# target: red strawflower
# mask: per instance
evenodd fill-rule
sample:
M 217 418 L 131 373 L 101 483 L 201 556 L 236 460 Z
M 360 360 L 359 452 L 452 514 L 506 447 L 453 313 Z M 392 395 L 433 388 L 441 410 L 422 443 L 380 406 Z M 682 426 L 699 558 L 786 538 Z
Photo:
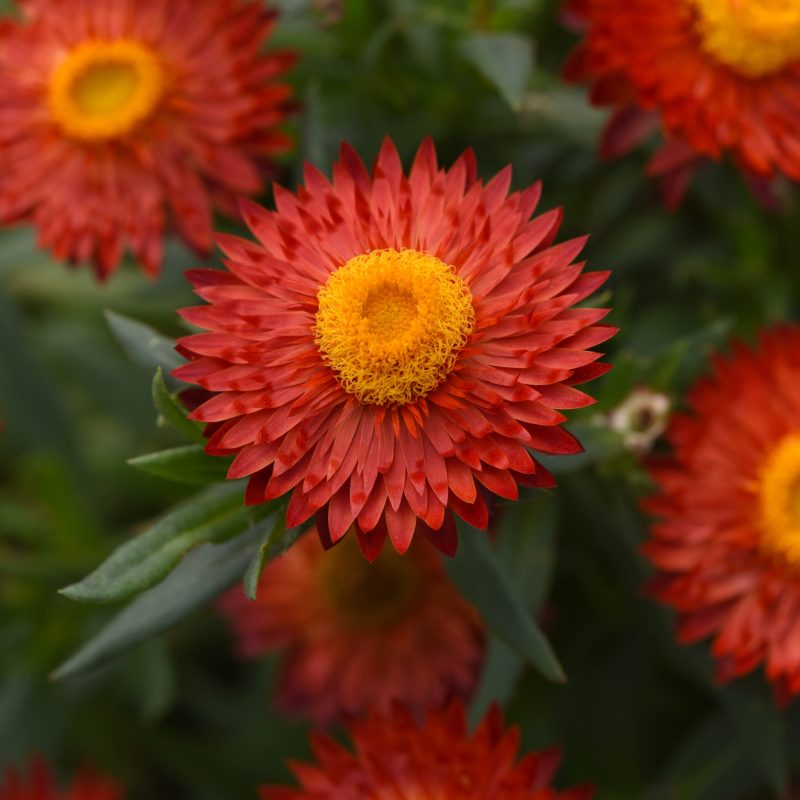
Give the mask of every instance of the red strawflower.
M 401 701 L 420 717 L 427 708 L 441 707 L 451 696 L 467 697 L 475 686 L 483 656 L 483 635 L 479 617 L 446 577 L 439 554 L 426 542 L 417 540 L 404 557 L 386 549 L 372 565 L 362 557 L 354 537 L 347 537 L 326 553 L 313 533 L 304 535 L 285 555 L 272 561 L 263 572 L 256 602 L 249 601 L 238 586 L 224 596 L 220 604 L 236 633 L 241 654 L 250 658 L 275 650 L 286 650 L 281 672 L 278 702 L 285 711 L 309 717 L 318 725 L 328 725 L 342 715 L 360 715 L 370 710 L 388 714 L 394 701 Z
M 650 470 L 660 490 L 645 506 L 658 519 L 643 550 L 658 571 L 651 587 L 656 596 L 679 611 L 678 638 L 687 644 L 712 635 L 718 677 L 722 682 L 748 673 L 761 664 L 783 701 L 800 690 L 800 439 L 800 325 L 778 327 L 762 334 L 756 350 L 737 345 L 731 358 L 716 358 L 714 376 L 700 380 L 689 395 L 690 412 L 673 416 L 666 435 L 674 450 L 672 457 Z
M 417 800 L 588 800 L 594 792 L 590 787 L 583 786 L 564 791 L 556 791 L 550 785 L 561 759 L 560 752 L 554 749 L 529 754 L 516 761 L 520 740 L 518 727 L 505 730 L 500 712 L 494 707 L 472 736 L 468 733 L 464 710 L 460 704 L 452 703 L 445 711 L 429 713 L 424 723 L 419 726 L 408 711 L 397 707 L 389 718 L 374 714 L 363 720 L 351 722 L 348 728 L 354 752 L 324 736 L 312 736 L 312 745 L 317 764 L 289 764 L 301 788 L 260 787 L 260 797 L 264 800 L 399 800 L 406 798 Z
M 565 0 L 566 14 L 584 30 L 584 38 L 564 69 L 567 79 L 591 83 L 593 103 L 614 106 L 614 114 L 605 133 L 601 151 L 610 158 L 624 152 L 660 125 L 667 143 L 650 162 L 649 172 L 663 177 L 669 204 L 677 204 L 700 158 L 719 159 L 727 153 L 747 172 L 766 179 L 780 172 L 800 180 L 800 5 L 782 0 Z
M 540 194 L 540 185 L 509 195 L 510 167 L 485 186 L 476 177 L 473 153 L 467 151 L 449 171 L 438 169 L 432 142 L 424 142 L 407 178 L 393 144 L 386 139 L 371 175 L 351 149 L 344 145 L 331 182 L 309 165 L 297 196 L 276 187 L 276 213 L 245 202 L 243 214 L 259 243 L 219 236 L 229 271 L 199 270 L 189 273 L 199 295 L 211 304 L 182 311 L 185 320 L 210 331 L 181 339 L 179 350 L 194 360 L 176 371 L 178 377 L 218 394 L 191 413 L 193 418 L 216 426 L 207 448 L 211 454 L 237 454 L 228 477 L 251 476 L 245 501 L 258 504 L 291 492 L 286 523 L 296 527 L 314 514 L 323 539 L 335 543 L 352 525 L 367 556 L 374 559 L 387 533 L 399 552 L 407 550 L 417 525 L 445 552 L 455 551 L 455 530 L 449 509 L 480 529 L 488 525 L 488 511 L 480 485 L 503 498 L 517 499 L 519 485 L 552 487 L 555 482 L 529 451 L 566 454 L 580 451 L 580 444 L 560 426 L 566 417 L 554 410 L 589 405 L 593 399 L 571 387 L 607 371 L 589 348 L 609 338 L 615 329 L 597 324 L 607 310 L 574 307 L 604 282 L 607 272 L 581 275 L 583 264 L 573 264 L 584 238 L 551 247 L 562 216 L 558 210 L 530 219 Z
M 68 787 L 62 791 L 57 789 L 47 766 L 41 758 L 32 758 L 26 773 L 9 766 L 0 779 L 0 800 L 122 800 L 123 790 L 119 784 L 86 768 L 79 773 Z
M 38 227 L 40 244 L 71 263 L 92 262 L 100 278 L 108 277 L 128 249 L 149 274 L 156 274 L 161 265 L 164 228 L 172 224 L 190 245 L 202 253 L 211 250 L 213 206 L 232 211 L 236 195 L 257 193 L 262 187 L 260 162 L 289 145 L 289 139 L 274 128 L 285 116 L 288 87 L 275 81 L 294 59 L 289 53 L 262 55 L 261 50 L 276 21 L 258 0 L 19 0 L 23 20 L 6 19 L 0 28 L 0 222 L 31 222 Z

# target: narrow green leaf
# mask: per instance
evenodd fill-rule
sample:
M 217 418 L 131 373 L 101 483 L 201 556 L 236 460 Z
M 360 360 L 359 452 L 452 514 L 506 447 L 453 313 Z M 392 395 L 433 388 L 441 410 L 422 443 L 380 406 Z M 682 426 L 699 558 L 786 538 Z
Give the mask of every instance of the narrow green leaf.
M 526 609 L 534 618 L 541 608 L 549 592 L 554 570 L 558 514 L 558 501 L 555 495 L 541 493 L 535 500 L 517 502 L 504 510 L 500 519 L 497 541 L 497 556 Z M 489 636 L 485 664 L 469 710 L 470 721 L 475 724 L 483 718 L 489 707 L 496 702 L 504 704 L 511 699 L 524 667 L 524 660 L 520 653 L 495 636 Z
M 150 326 L 141 322 L 111 311 L 106 311 L 105 316 L 112 333 L 132 361 L 140 366 L 150 369 L 160 367 L 169 372 L 181 365 L 183 361 L 174 349 L 174 341 L 164 336 Z
M 176 395 L 170 392 L 165 381 L 162 367 L 158 366 L 154 377 L 152 387 L 152 395 L 154 404 L 160 415 L 161 420 L 170 425 L 185 437 L 195 441 L 204 441 L 202 425 L 189 419 L 187 409 L 181 404 Z
M 248 567 L 245 574 L 243 584 L 245 594 L 251 601 L 256 599 L 259 580 L 265 564 L 273 557 L 286 551 L 296 540 L 300 534 L 301 528 L 287 530 L 285 526 L 285 513 L 278 511 L 273 525 L 267 528 L 260 542 L 259 546 Z
M 174 448 L 143 455 L 127 460 L 128 465 L 157 476 L 183 483 L 206 485 L 225 480 L 230 461 L 228 459 L 206 455 L 203 445 L 198 444 Z
M 258 536 L 257 530 L 252 530 L 232 540 L 218 545 L 203 545 L 188 555 L 166 579 L 137 597 L 73 655 L 57 668 L 51 676 L 53 680 L 59 680 L 99 666 L 120 655 L 141 642 L 165 630 L 219 594 L 240 579 L 252 555 Z
M 536 624 L 532 615 L 526 608 L 524 602 L 514 589 L 512 581 L 505 572 L 485 533 L 465 524 L 459 524 L 459 543 L 457 555 L 447 563 L 449 574 L 466 598 L 478 609 L 490 631 L 524 656 L 546 677 L 557 682 L 566 682 L 566 676 L 548 641 Z
M 532 41 L 528 37 L 515 33 L 472 33 L 460 41 L 461 54 L 476 67 L 497 89 L 512 109 L 519 110 L 523 96 L 533 69 L 534 59 L 534 50 Z
M 126 599 L 152 586 L 165 578 L 189 551 L 201 544 L 224 540 L 247 530 L 251 524 L 249 515 L 243 504 L 243 489 L 240 482 L 229 482 L 208 489 L 163 517 L 153 528 L 122 545 L 93 572 L 80 582 L 62 589 L 61 593 L 73 600 L 88 602 L 111 602 Z

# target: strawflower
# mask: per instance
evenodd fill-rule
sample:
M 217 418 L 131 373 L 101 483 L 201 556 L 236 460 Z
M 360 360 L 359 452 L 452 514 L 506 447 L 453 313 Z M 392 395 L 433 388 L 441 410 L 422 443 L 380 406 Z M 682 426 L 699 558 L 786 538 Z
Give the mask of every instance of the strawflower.
M 86 767 L 79 772 L 67 788 L 61 790 L 57 788 L 47 765 L 41 758 L 32 758 L 26 770 L 20 770 L 9 766 L 0 777 L 0 800 L 122 800 L 123 794 L 122 787 L 114 781 L 98 774 Z
M 452 512 L 478 528 L 488 527 L 485 491 L 509 499 L 518 498 L 518 486 L 553 487 L 554 481 L 531 453 L 575 454 L 581 445 L 560 426 L 566 417 L 557 410 L 583 407 L 594 401 L 573 387 L 607 371 L 591 348 L 613 336 L 614 328 L 597 324 L 608 310 L 576 306 L 602 284 L 608 273 L 582 274 L 583 263 L 572 263 L 584 245 L 584 238 L 552 245 L 562 214 L 555 210 L 530 219 L 539 198 L 540 186 L 509 194 L 511 173 L 508 167 L 486 185 L 477 179 L 474 156 L 468 150 L 449 171 L 438 168 L 432 142 L 423 143 L 407 178 L 392 142 L 386 139 L 371 174 L 347 145 L 329 180 L 309 165 L 297 194 L 275 188 L 276 212 L 245 202 L 242 212 L 258 243 L 220 235 L 227 271 L 197 270 L 189 274 L 198 294 L 210 304 L 183 310 L 185 320 L 208 331 L 180 339 L 179 350 L 192 360 L 174 375 L 216 394 L 192 413 L 193 419 L 212 424 L 207 451 L 235 457 L 229 478 L 250 477 L 245 501 L 259 504 L 291 492 L 286 523 L 293 528 L 314 516 L 324 541 L 338 542 L 352 526 L 367 557 L 374 557 L 387 533 L 398 552 L 406 552 L 416 529 L 451 554 L 457 545 Z
M 175 228 L 199 253 L 209 252 L 212 242 L 212 208 L 234 211 L 236 195 L 257 193 L 262 187 L 263 164 L 270 156 L 287 148 L 290 140 L 275 128 L 285 116 L 289 88 L 276 80 L 294 59 L 289 53 L 262 54 L 261 49 L 275 25 L 275 15 L 253 0 L 20 0 L 21 20 L 6 19 L 0 27 L 0 222 L 35 224 L 41 246 L 73 264 L 92 262 L 99 278 L 108 277 L 128 250 L 149 275 L 160 269 L 165 228 Z
M 600 149 L 608 158 L 620 155 L 659 127 L 666 142 L 649 164 L 649 173 L 662 177 L 669 205 L 677 205 L 700 161 L 729 156 L 748 174 L 763 180 L 781 174 L 800 180 L 800 3 L 793 0 L 565 0 L 566 15 L 582 31 L 583 39 L 564 68 L 567 79 L 592 84 L 592 102 L 615 109 Z
M 326 553 L 313 530 L 263 570 L 255 603 L 247 599 L 238 586 L 224 596 L 219 605 L 236 634 L 240 653 L 247 658 L 278 650 L 284 651 L 279 683 L 278 704 L 287 713 L 311 718 L 318 725 L 325 726 L 344 715 L 361 715 L 369 710 L 388 713 L 398 700 L 419 716 L 428 708 L 442 707 L 450 697 L 468 697 L 475 685 L 483 658 L 483 633 L 477 612 L 463 599 L 444 573 L 440 556 L 427 541 L 417 538 L 403 558 L 387 547 L 372 565 L 361 556 L 355 537 L 347 537 Z
M 762 664 L 781 702 L 800 692 L 800 325 L 787 325 L 763 332 L 755 350 L 738 344 L 729 358 L 716 358 L 713 376 L 700 380 L 688 395 L 689 412 L 674 415 L 665 434 L 674 451 L 671 457 L 651 468 L 659 492 L 645 504 L 657 520 L 643 549 L 657 571 L 651 587 L 654 595 L 678 610 L 678 638 L 687 644 L 711 636 L 718 679 L 725 681 L 747 674 Z
M 365 800 L 413 798 L 417 800 L 589 800 L 593 793 L 590 787 L 583 786 L 561 791 L 554 789 L 551 782 L 561 760 L 560 751 L 553 749 L 528 754 L 517 761 L 520 737 L 517 727 L 505 729 L 500 713 L 494 707 L 472 736 L 468 732 L 463 707 L 454 702 L 443 712 L 430 713 L 420 726 L 408 711 L 397 708 L 389 718 L 375 714 L 349 725 L 348 730 L 353 746 L 351 750 L 324 736 L 311 738 L 316 764 L 295 763 L 290 766 L 301 788 L 260 787 L 260 800 Z

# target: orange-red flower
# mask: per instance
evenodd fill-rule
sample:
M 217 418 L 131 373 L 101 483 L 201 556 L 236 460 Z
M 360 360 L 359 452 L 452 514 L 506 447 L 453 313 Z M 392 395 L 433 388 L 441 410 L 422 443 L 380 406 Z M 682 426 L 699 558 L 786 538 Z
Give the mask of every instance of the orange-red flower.
M 606 156 L 617 156 L 660 125 L 667 142 L 650 163 L 650 172 L 664 177 L 669 203 L 678 202 L 700 157 L 718 159 L 727 153 L 749 173 L 766 178 L 781 173 L 800 180 L 800 5 L 782 0 L 566 0 L 567 14 L 584 30 L 584 38 L 566 66 L 567 78 L 591 83 L 593 103 L 614 106 L 615 112 L 605 134 L 602 148 Z
M 285 555 L 272 561 L 263 572 L 256 602 L 249 601 L 238 586 L 222 598 L 221 607 L 237 634 L 240 652 L 250 658 L 276 649 L 285 650 L 278 700 L 284 711 L 312 718 L 317 724 L 326 725 L 343 715 L 359 715 L 371 710 L 388 714 L 394 701 L 402 701 L 418 716 L 429 708 L 442 707 L 451 696 L 466 697 L 475 685 L 483 655 L 483 635 L 477 612 L 463 599 L 444 573 L 440 555 L 426 542 L 417 540 L 404 557 L 386 549 L 372 565 L 362 557 L 354 537 L 348 537 L 326 553 L 313 531 L 303 536 Z
M 61 791 L 57 789 L 47 766 L 40 758 L 32 758 L 27 771 L 21 771 L 12 767 L 7 769 L 4 775 L 0 776 L 0 800 L 122 800 L 123 790 L 116 782 L 95 773 L 89 769 L 82 770 L 65 790 Z
M 505 730 L 500 713 L 494 707 L 472 736 L 468 732 L 463 707 L 453 702 L 445 711 L 429 713 L 423 725 L 417 725 L 410 713 L 397 707 L 389 718 L 374 714 L 363 720 L 352 722 L 348 728 L 354 752 L 324 736 L 313 736 L 312 745 L 317 764 L 290 764 L 300 788 L 260 787 L 261 800 L 374 800 L 378 798 L 418 798 L 422 800 L 566 800 L 588 800 L 594 791 L 586 785 L 563 791 L 552 789 L 551 782 L 561 760 L 560 751 L 553 749 L 529 754 L 517 761 L 520 738 L 518 727 Z
M 606 273 L 582 274 L 583 263 L 572 263 L 586 241 L 580 238 L 553 247 L 562 212 L 552 211 L 530 219 L 540 194 L 539 185 L 509 196 L 510 167 L 484 186 L 476 177 L 474 156 L 468 150 L 449 171 L 438 168 L 432 143 L 425 141 L 407 178 L 394 147 L 387 138 L 371 175 L 347 145 L 330 181 L 310 165 L 297 195 L 276 187 L 275 213 L 246 202 L 242 210 L 258 244 L 227 236 L 219 237 L 229 271 L 199 270 L 190 274 L 198 294 L 211 304 L 183 311 L 186 320 L 209 331 L 181 339 L 180 350 L 194 360 L 174 374 L 217 394 L 193 412 L 193 419 L 215 424 L 207 449 L 212 454 L 237 454 L 228 477 L 250 476 L 246 502 L 258 504 L 291 492 L 286 523 L 295 527 L 315 514 L 323 538 L 335 543 L 353 524 L 364 551 L 374 557 L 387 533 L 398 551 L 405 552 L 418 525 L 443 551 L 454 551 L 455 531 L 449 509 L 480 529 L 488 526 L 488 511 L 481 486 L 503 498 L 516 499 L 519 485 L 553 486 L 552 478 L 530 452 L 575 453 L 581 445 L 560 426 L 566 417 L 555 410 L 585 406 L 593 400 L 572 387 L 606 371 L 590 348 L 612 336 L 613 328 L 596 324 L 607 310 L 575 306 L 605 281 Z
M 0 28 L 0 222 L 30 222 L 37 226 L 41 245 L 73 263 L 92 262 L 101 278 L 115 269 L 127 248 L 150 275 L 160 270 L 164 229 L 171 224 L 197 251 L 208 252 L 212 242 L 212 206 L 232 211 L 236 195 L 257 193 L 262 186 L 261 162 L 290 143 L 275 127 L 285 116 L 289 88 L 275 81 L 293 60 L 289 54 L 261 54 L 261 50 L 274 25 L 275 17 L 254 0 L 18 0 L 25 17 L 20 21 L 6 20 Z
M 689 643 L 712 635 L 719 680 L 742 676 L 762 664 L 783 701 L 800 690 L 800 326 L 785 326 L 763 333 L 755 350 L 738 345 L 730 359 L 717 358 L 713 377 L 700 380 L 689 395 L 690 413 L 675 415 L 666 433 L 675 453 L 666 462 L 651 469 L 660 492 L 645 504 L 658 519 L 644 550 L 658 571 L 652 586 L 655 595 L 679 611 L 679 640 Z

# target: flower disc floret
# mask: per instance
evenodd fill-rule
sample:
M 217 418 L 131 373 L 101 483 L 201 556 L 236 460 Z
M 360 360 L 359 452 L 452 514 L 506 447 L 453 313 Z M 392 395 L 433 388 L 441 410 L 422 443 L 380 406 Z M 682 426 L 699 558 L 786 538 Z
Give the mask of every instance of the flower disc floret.
M 800 59 L 800 3 L 796 0 L 687 0 L 697 14 L 697 27 L 703 46 L 707 53 L 740 74 L 752 77 L 760 77 L 780 70 L 788 64 Z
M 765 551 L 796 567 L 800 565 L 800 433 L 794 433 L 785 437 L 775 448 L 766 461 L 761 473 L 759 484 L 759 509 L 762 544 Z
M 66 53 L 54 69 L 49 82 L 49 105 L 54 119 L 67 135 L 80 140 L 95 141 L 120 137 L 131 131 L 155 110 L 164 88 L 164 75 L 156 54 L 149 48 L 134 40 L 100 41 L 89 40 L 81 43 Z
M 363 403 L 381 405 L 403 404 L 434 390 L 452 369 L 474 326 L 475 316 L 468 287 L 449 265 L 425 252 L 387 248 L 356 256 L 332 274 L 318 294 L 319 306 L 315 324 L 316 342 L 344 389 Z

